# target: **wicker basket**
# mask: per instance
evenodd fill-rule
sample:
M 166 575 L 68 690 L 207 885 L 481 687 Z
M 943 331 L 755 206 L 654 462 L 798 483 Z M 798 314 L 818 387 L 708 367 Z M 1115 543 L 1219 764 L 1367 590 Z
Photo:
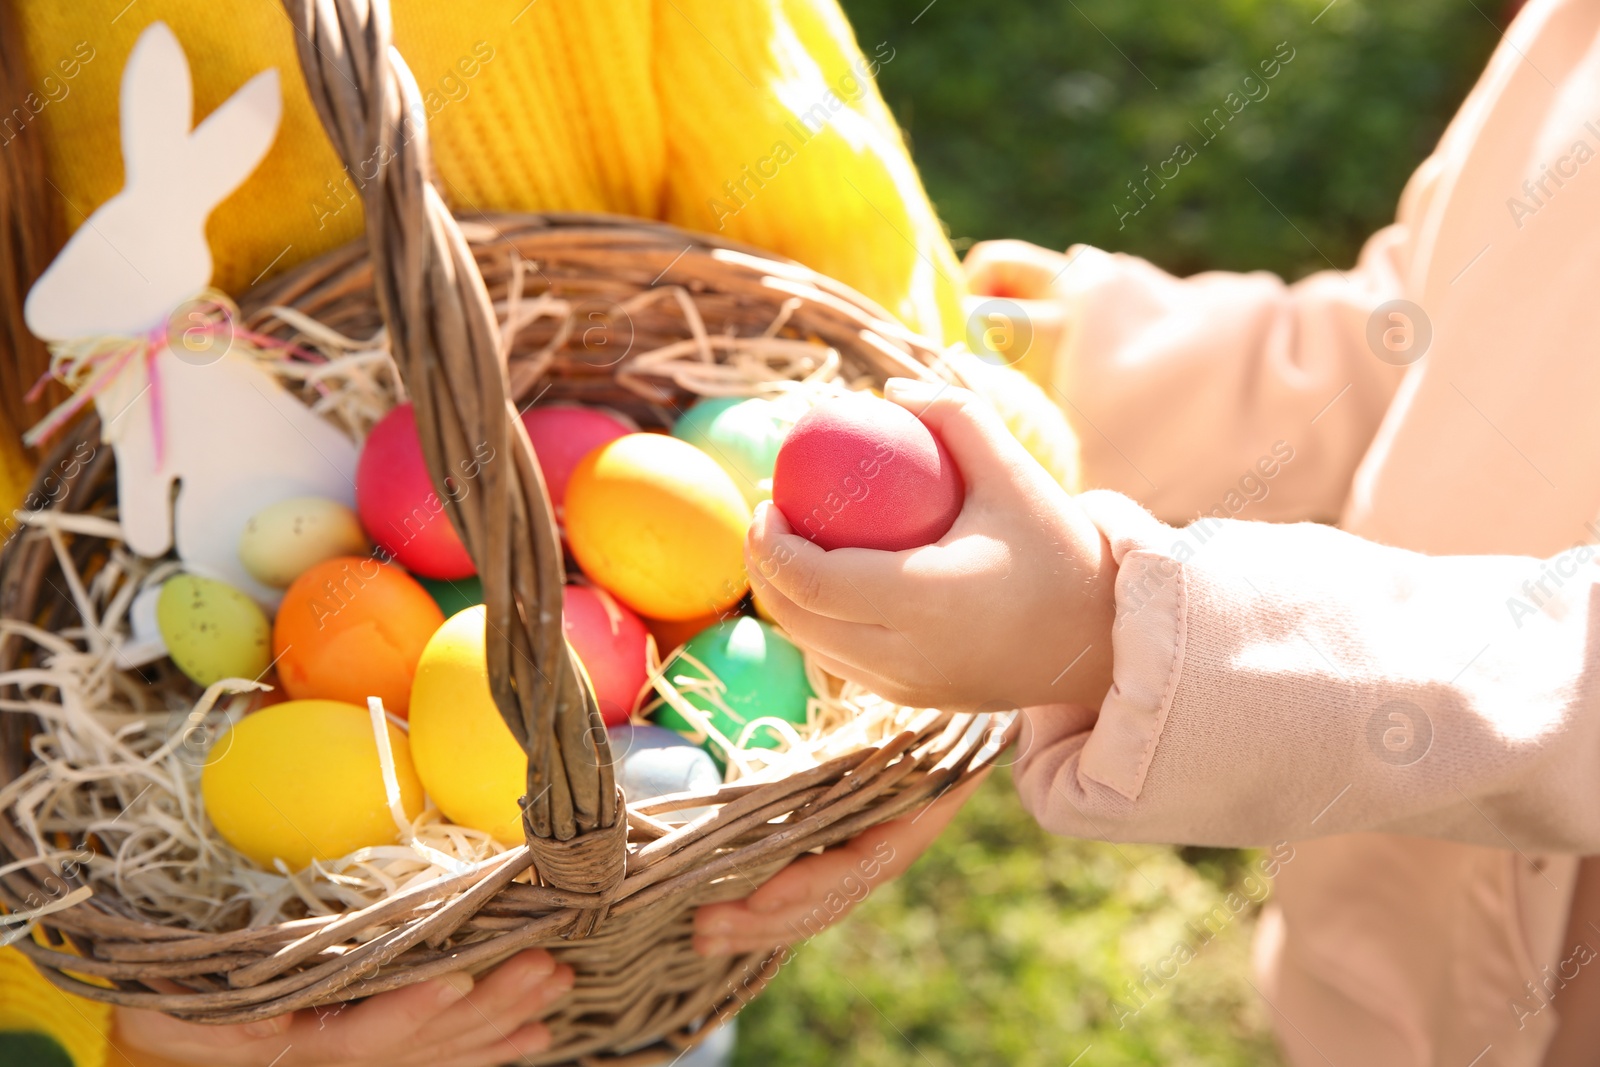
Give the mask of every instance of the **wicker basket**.
M 335 252 L 247 295 L 240 308 L 259 330 L 288 332 L 262 309 L 283 304 L 353 336 L 383 327 L 415 408 L 430 472 L 483 578 L 490 621 L 506 639 L 488 642 L 491 687 L 504 718 L 529 755 L 525 844 L 469 871 L 390 897 L 362 910 L 216 934 L 151 923 L 100 887 L 89 900 L 41 919 L 42 939 L 17 942 L 54 983 L 81 996 L 223 1024 L 367 996 L 457 970 L 480 972 L 524 948 L 545 947 L 577 971 L 576 987 L 548 1020 L 555 1043 L 536 1063 L 651 1063 L 681 1051 L 746 1002 L 774 974 L 782 953 L 703 959 L 690 948 L 693 909 L 702 903 L 743 897 L 795 858 L 925 805 L 990 760 L 998 747 L 982 717 L 929 712 L 900 734 L 779 780 L 726 786 L 713 796 L 628 807 L 612 776 L 606 733 L 561 633 L 563 558 L 553 512 L 515 408 L 535 396 L 611 404 L 649 425 L 665 425 L 694 395 L 679 382 L 630 376 L 630 359 L 598 358 L 580 334 L 547 323 L 521 332 L 504 352 L 494 306 L 536 266 L 530 289 L 602 309 L 633 308 L 608 326 L 637 352 L 689 339 L 760 336 L 765 330 L 837 355 L 844 378 L 951 377 L 937 352 L 856 293 L 791 262 L 663 225 L 598 216 L 488 216 L 457 224 L 429 180 L 428 142 L 416 87 L 391 44 L 383 0 L 289 1 L 305 74 L 322 119 L 344 161 L 388 160 L 364 190 L 368 242 Z M 82 626 L 50 540 L 35 530 L 14 538 L 0 561 L 0 615 L 58 633 Z M 77 425 L 40 469 L 68 477 L 47 494 L 56 510 L 104 513 L 115 506 L 115 472 L 109 448 L 82 465 L 56 462 L 99 440 L 92 416 Z M 0 875 L 0 904 L 11 911 L 79 884 L 77 872 L 39 861 Z M 31 717 L 0 714 L 0 780 L 11 781 L 30 765 Z M 443 477 L 485 440 L 508 461 L 484 466 L 481 491 L 455 500 Z M 8 811 L 0 820 L 0 868 L 37 854 Z M 92 574 L 108 553 L 105 539 L 78 532 L 66 548 L 80 571 Z M 0 646 L 0 672 L 36 661 L 38 649 L 10 636 Z M 649 814 L 710 803 L 715 814 L 670 830 Z M 189 685 L 167 666 L 157 684 Z

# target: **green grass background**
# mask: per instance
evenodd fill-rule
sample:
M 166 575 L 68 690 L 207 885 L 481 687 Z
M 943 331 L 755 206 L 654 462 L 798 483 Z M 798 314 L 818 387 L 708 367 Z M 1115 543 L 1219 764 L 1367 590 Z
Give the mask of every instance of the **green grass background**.
M 1391 219 L 1404 180 L 1432 147 L 1496 43 L 1508 10 L 1480 0 L 1018 0 L 842 0 L 865 48 L 886 40 L 896 53 L 879 74 L 880 87 L 906 133 L 932 198 L 960 248 L 980 239 L 1015 236 L 1060 249 L 1079 241 L 1140 254 L 1172 270 L 1270 269 L 1291 277 L 1352 262 L 1365 236 Z M 1104 844 L 1050 837 L 1025 816 L 1004 773 L 996 774 L 931 851 L 899 882 L 879 889 L 845 922 L 798 949 L 768 990 L 741 1015 L 740 1067 L 836 1064 L 929 1067 L 1272 1064 L 1278 1062 L 1265 1012 L 1249 983 L 1248 953 L 1254 910 L 1228 926 L 1125 1026 L 1113 1006 L 1144 966 L 1165 958 L 1187 922 L 1209 913 L 1250 872 L 1250 853 Z M 1295 57 L 1206 145 L 1195 128 L 1284 41 Z M 1180 140 L 1197 149 L 1196 158 L 1121 227 L 1116 206 L 1132 207 L 1127 184 L 1169 157 Z

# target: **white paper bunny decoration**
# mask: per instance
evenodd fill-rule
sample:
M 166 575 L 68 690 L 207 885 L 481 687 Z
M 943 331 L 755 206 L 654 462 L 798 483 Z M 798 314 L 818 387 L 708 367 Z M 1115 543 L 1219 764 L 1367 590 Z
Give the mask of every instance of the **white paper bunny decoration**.
M 251 579 L 237 559 L 238 538 L 250 516 L 277 500 L 315 495 L 353 504 L 356 454 L 354 443 L 283 389 L 269 373 L 222 341 L 199 353 L 172 349 L 167 328 L 174 311 L 206 290 L 213 269 L 204 227 L 210 212 L 254 170 L 276 137 L 282 107 L 277 70 L 263 70 L 193 129 L 190 66 L 179 42 L 165 23 L 154 22 L 141 34 L 128 59 L 121 83 L 121 134 L 126 186 L 85 220 L 28 294 L 24 320 L 35 335 L 50 343 L 83 345 L 105 337 L 130 339 L 120 351 L 147 353 L 147 358 L 124 358 L 93 391 L 105 438 L 117 458 L 120 517 L 128 546 L 143 556 L 160 557 L 174 546 L 189 570 L 228 582 L 271 606 L 282 594 Z

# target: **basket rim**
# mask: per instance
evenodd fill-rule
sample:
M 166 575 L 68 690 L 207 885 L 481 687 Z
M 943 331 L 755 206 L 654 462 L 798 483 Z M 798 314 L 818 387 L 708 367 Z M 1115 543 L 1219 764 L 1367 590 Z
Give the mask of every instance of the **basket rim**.
M 920 333 L 867 294 L 798 260 L 746 242 L 660 220 L 603 212 L 559 211 L 488 211 L 476 209 L 452 213 L 470 246 L 487 247 L 499 242 L 514 243 L 509 235 L 597 233 L 623 235 L 644 234 L 686 242 L 684 251 L 727 252 L 785 269 L 783 276 L 800 276 L 831 295 L 846 300 L 871 319 L 874 327 L 912 351 L 938 355 L 952 347 Z M 367 273 L 372 269 L 365 239 L 358 237 L 290 267 L 252 287 L 238 298 L 238 305 L 247 320 L 257 320 L 282 296 L 296 292 L 306 280 L 339 266 L 356 267 Z

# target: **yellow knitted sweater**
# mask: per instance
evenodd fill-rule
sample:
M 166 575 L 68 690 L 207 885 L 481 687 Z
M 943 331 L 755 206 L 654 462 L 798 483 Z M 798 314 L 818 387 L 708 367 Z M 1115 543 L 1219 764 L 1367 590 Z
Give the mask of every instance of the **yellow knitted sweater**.
M 441 188 L 457 210 L 583 210 L 655 218 L 762 246 L 853 285 L 928 336 L 954 341 L 961 336 L 959 267 L 872 77 L 897 57 L 892 41 L 857 43 L 835 0 L 392 0 L 395 38 L 425 97 Z M 120 73 L 137 36 L 155 19 L 169 23 L 192 65 L 197 122 L 265 66 L 282 70 L 285 105 L 278 139 L 260 167 L 209 219 L 216 286 L 233 294 L 362 234 L 361 205 L 322 131 L 298 74 L 292 30 L 278 0 L 139 0 L 14 0 L 36 93 L 19 129 L 12 114 L 5 137 L 43 137 L 54 203 L 68 233 L 124 183 L 116 117 Z M 0 953 L 0 1029 L 43 1025 L 59 1034 L 80 1065 L 105 1063 L 106 1010 L 42 986 L 10 949 Z M 22 496 L 26 468 L 16 441 L 0 440 L 0 505 L 8 511 Z M 1064 424 L 1029 443 L 1063 463 L 1071 463 Z M 1037 411 L 1048 405 L 1018 379 L 1019 400 Z

